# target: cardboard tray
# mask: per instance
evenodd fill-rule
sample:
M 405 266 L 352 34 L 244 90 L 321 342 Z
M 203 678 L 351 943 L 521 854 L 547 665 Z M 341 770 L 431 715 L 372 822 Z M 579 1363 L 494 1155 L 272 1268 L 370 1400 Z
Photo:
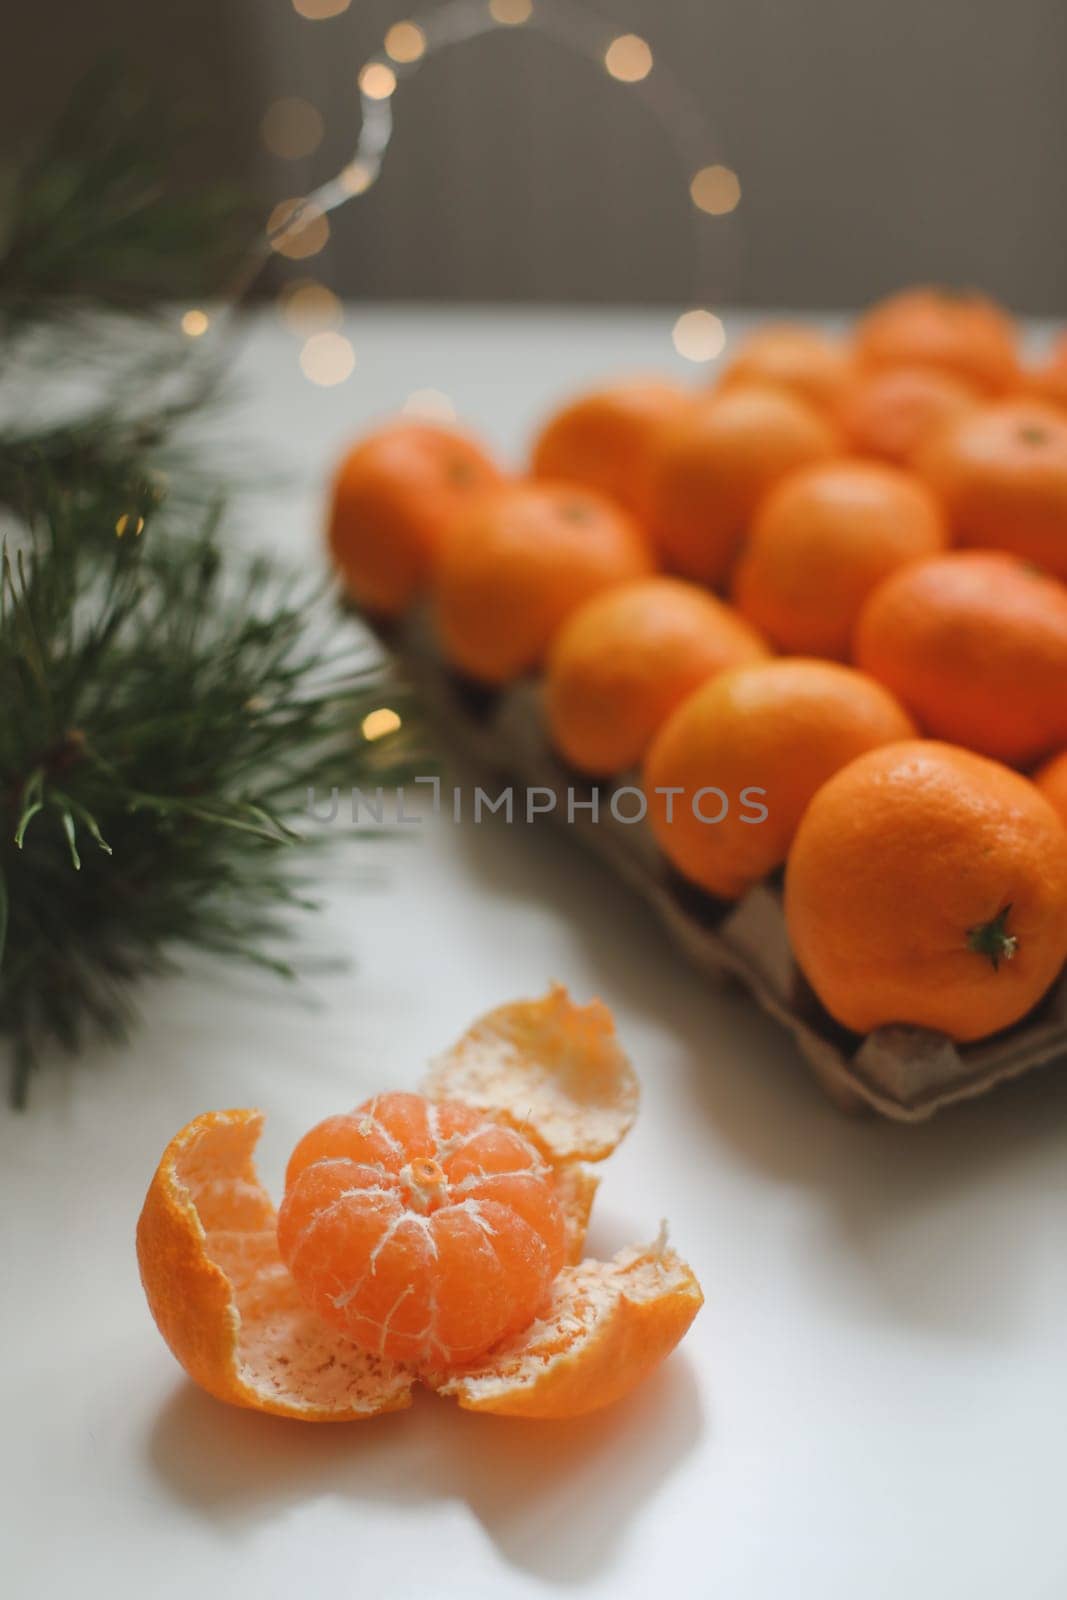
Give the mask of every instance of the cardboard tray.
M 872 1110 L 897 1121 L 920 1122 L 946 1106 L 979 1095 L 1034 1068 L 1067 1059 L 1067 972 L 1034 1012 L 1007 1031 L 960 1047 L 941 1034 L 910 1027 L 885 1027 L 863 1037 L 842 1028 L 825 1011 L 797 967 L 787 937 L 780 885 L 761 883 L 738 903 L 721 902 L 686 883 L 667 865 L 644 824 L 615 821 L 609 808 L 612 793 L 637 782 L 633 774 L 594 785 L 560 762 L 545 737 L 538 683 L 529 679 L 498 693 L 481 689 L 456 676 L 442 661 L 426 611 L 415 610 L 400 622 L 379 630 L 379 637 L 418 693 L 430 722 L 450 747 L 466 754 L 503 785 L 550 791 L 557 799 L 550 817 L 565 824 L 652 908 L 684 954 L 700 971 L 717 979 L 737 980 L 789 1031 L 818 1082 L 839 1107 L 850 1112 Z M 599 820 L 578 804 L 568 822 L 567 791 L 580 800 L 589 798 L 599 790 Z M 618 810 L 633 815 L 633 797 Z

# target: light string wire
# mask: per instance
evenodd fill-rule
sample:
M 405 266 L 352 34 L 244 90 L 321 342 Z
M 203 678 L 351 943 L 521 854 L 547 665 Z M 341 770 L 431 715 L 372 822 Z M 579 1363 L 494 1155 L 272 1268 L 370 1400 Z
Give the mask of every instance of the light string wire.
M 382 48 L 364 62 L 357 75 L 361 122 L 356 148 L 343 168 L 301 199 L 276 208 L 223 303 L 224 316 L 238 309 L 274 252 L 332 213 L 367 192 L 380 178 L 394 128 L 392 97 L 433 56 L 492 32 L 533 30 L 610 73 L 643 103 L 669 136 L 686 181 L 690 203 L 692 254 L 692 305 L 675 322 L 674 337 L 679 353 L 699 361 L 713 359 L 723 349 L 723 326 L 705 302 L 713 284 L 721 293 L 723 234 L 710 225 L 733 211 L 740 190 L 730 169 L 712 163 L 712 132 L 696 99 L 653 55 L 646 42 L 634 34 L 620 35 L 606 20 L 569 0 L 448 0 L 440 7 L 391 26 Z M 701 203 L 697 183 L 717 172 L 733 183 L 736 191 L 721 204 Z M 206 314 L 192 308 L 181 321 L 186 332 L 197 338 L 208 329 Z

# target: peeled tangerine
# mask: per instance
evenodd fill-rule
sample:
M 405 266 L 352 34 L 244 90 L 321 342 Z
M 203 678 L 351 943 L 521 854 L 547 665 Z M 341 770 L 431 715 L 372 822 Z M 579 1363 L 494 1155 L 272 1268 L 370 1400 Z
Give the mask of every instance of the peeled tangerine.
M 151 1311 L 174 1355 L 198 1384 L 220 1399 L 255 1409 L 310 1420 L 352 1420 L 407 1407 L 418 1379 L 470 1409 L 539 1418 L 570 1417 L 603 1407 L 631 1391 L 681 1340 L 703 1300 L 693 1272 L 659 1239 L 649 1247 L 624 1250 L 608 1263 L 579 1259 L 597 1180 L 587 1164 L 605 1158 L 627 1132 L 636 1112 L 638 1086 L 605 1007 L 575 1005 L 560 987 L 542 999 L 504 1006 L 483 1017 L 431 1068 L 422 1094 L 386 1093 L 311 1130 L 292 1153 L 278 1217 L 252 1163 L 263 1115 L 251 1109 L 206 1113 L 171 1140 L 150 1187 L 136 1233 L 139 1263 Z

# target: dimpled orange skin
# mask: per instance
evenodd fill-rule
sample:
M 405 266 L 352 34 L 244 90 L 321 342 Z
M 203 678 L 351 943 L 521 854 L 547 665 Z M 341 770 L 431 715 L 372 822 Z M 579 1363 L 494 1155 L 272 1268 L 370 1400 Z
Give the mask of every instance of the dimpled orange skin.
M 502 474 L 478 443 L 455 429 L 422 422 L 397 421 L 360 440 L 342 459 L 333 482 L 328 527 L 329 550 L 347 591 L 357 603 L 378 614 L 389 617 L 403 612 L 428 584 L 444 534 L 455 516 L 465 510 L 480 493 L 502 481 Z
M 835 416 L 854 452 L 901 466 L 909 465 L 918 450 L 943 425 L 977 406 L 981 392 L 960 376 L 932 367 L 895 367 L 859 371 L 844 388 Z
M 842 343 L 817 329 L 797 324 L 780 323 L 760 328 L 744 340 L 718 380 L 720 390 L 754 383 L 784 389 L 820 409 L 834 411 L 847 384 L 851 370 L 851 356 Z
M 529 481 L 507 486 L 484 498 L 469 516 L 455 523 L 442 555 L 435 589 L 440 640 L 447 658 L 457 669 L 488 685 L 501 685 L 540 666 L 554 632 L 576 608 L 600 591 L 648 574 L 654 565 L 648 545 L 634 520 L 604 497 L 576 485 Z
M 761 504 L 733 577 L 732 597 L 740 612 L 783 652 L 847 660 L 856 619 L 867 596 L 888 574 L 913 561 L 940 551 L 948 543 L 944 517 L 932 492 L 912 475 L 884 464 L 849 460 L 819 464 L 791 474 Z
M 663 379 L 635 377 L 582 394 L 549 418 L 532 446 L 531 473 L 536 478 L 576 482 L 603 494 L 637 517 L 642 516 L 646 505 L 650 441 L 660 424 L 693 403 L 693 396 L 680 386 Z
M 1003 393 L 1017 384 L 1019 376 L 1016 329 L 1011 317 L 993 301 L 975 292 L 957 293 L 931 287 L 916 287 L 898 292 L 878 303 L 857 322 L 853 348 L 859 365 L 870 367 L 928 366 L 952 373 L 989 394 Z
M 574 612 L 557 635 L 549 653 L 545 681 L 545 706 L 550 734 L 555 747 L 574 768 L 591 775 L 617 774 L 640 762 L 650 740 L 677 705 L 702 682 L 730 666 L 766 657 L 770 651 L 755 629 L 708 592 L 674 577 L 654 576 L 599 595 Z
M 649 528 L 666 566 L 684 576 L 714 587 L 726 581 L 759 500 L 790 471 L 841 452 L 839 433 L 819 411 L 794 395 L 773 387 L 740 385 L 707 397 L 657 432 L 649 474 Z
M 1035 784 L 1054 808 L 1067 829 L 1067 750 L 1064 750 L 1044 764 L 1034 776 Z
M 971 411 L 935 434 L 916 455 L 915 465 L 944 503 L 957 543 L 1011 552 L 1067 581 L 1067 413 L 1037 399 L 1015 398 Z
M 685 877 L 717 897 L 736 900 L 784 861 L 799 820 L 814 793 L 831 775 L 861 753 L 879 745 L 912 736 L 915 728 L 890 693 L 852 668 L 829 662 L 791 658 L 734 668 L 710 681 L 683 702 L 657 735 L 645 763 L 644 780 L 651 830 L 670 862 Z M 704 787 L 716 787 L 728 797 L 729 810 L 723 821 L 702 821 L 694 815 L 693 800 Z M 704 816 L 712 820 L 721 813 L 721 796 L 712 793 L 697 802 Z M 767 818 L 756 821 L 756 805 L 766 807 Z M 671 788 L 682 790 L 672 798 L 655 791 Z
M 302 1139 L 290 1159 L 278 1225 L 279 1249 L 304 1299 L 321 1318 L 374 1355 L 414 1365 L 454 1366 L 471 1360 L 529 1324 L 544 1303 L 565 1259 L 565 1227 L 550 1168 L 530 1141 L 462 1103 L 429 1101 L 419 1094 L 392 1093 L 379 1096 L 348 1114 L 329 1118 Z
M 800 825 L 787 866 L 785 906 L 790 942 L 801 967 L 832 1016 L 860 1034 L 891 1024 L 911 1024 L 941 1031 L 960 1041 L 982 1038 L 1024 1017 L 1055 981 L 1067 956 L 1067 833 L 1033 783 L 1007 768 L 954 746 L 916 740 L 872 751 L 838 773 L 816 794 Z
M 927 733 L 1012 764 L 1030 764 L 1067 742 L 1067 587 L 1005 554 L 956 550 L 913 565 L 887 579 L 867 600 L 856 627 L 854 657 L 857 664 L 893 691 Z

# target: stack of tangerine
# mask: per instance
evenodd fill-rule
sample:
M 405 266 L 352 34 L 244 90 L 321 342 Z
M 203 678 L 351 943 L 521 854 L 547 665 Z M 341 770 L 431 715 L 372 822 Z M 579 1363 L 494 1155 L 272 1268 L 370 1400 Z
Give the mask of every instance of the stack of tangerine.
M 640 767 L 654 834 L 672 868 L 708 894 L 732 901 L 784 866 L 787 928 L 799 963 L 830 1014 L 858 1033 L 899 1022 L 937 1029 L 960 1041 L 987 1036 L 1024 1017 L 1053 986 L 1067 959 L 1067 338 L 1038 369 L 1021 364 L 1013 319 L 982 296 L 913 288 L 874 306 L 845 341 L 799 326 L 769 326 L 750 338 L 710 391 L 692 393 L 666 380 L 628 380 L 580 396 L 550 418 L 535 441 L 526 475 L 506 476 L 477 442 L 455 430 L 405 420 L 366 437 L 345 457 L 334 484 L 328 540 L 348 594 L 369 613 L 391 618 L 428 599 L 444 655 L 458 673 L 494 688 L 539 672 L 549 735 L 564 761 L 586 777 L 610 778 Z M 730 806 L 714 821 L 692 798 L 757 792 L 758 806 Z

